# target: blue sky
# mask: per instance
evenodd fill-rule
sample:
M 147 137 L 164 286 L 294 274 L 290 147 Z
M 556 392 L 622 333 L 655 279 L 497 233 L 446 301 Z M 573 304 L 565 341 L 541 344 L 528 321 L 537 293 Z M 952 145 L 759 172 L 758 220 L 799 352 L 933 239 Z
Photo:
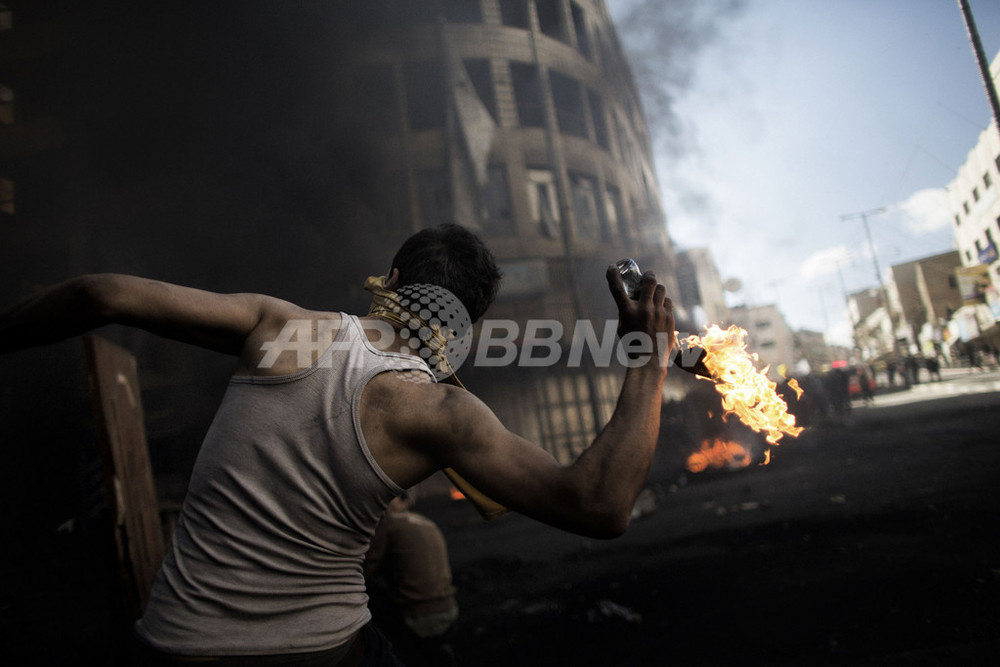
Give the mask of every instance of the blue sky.
M 678 248 L 709 246 L 724 278 L 739 278 L 744 288 L 730 295 L 730 303 L 777 304 L 792 327 L 826 331 L 831 342 L 850 342 L 842 287 L 854 291 L 878 284 L 861 219 L 842 221 L 841 216 L 885 207 L 887 212 L 868 217 L 882 276 L 891 265 L 951 250 L 954 246 L 943 192 L 991 119 L 989 106 L 956 0 L 607 0 L 643 90 L 670 234 Z M 969 0 L 988 60 L 1000 52 L 1000 1 Z M 642 10 L 662 12 L 657 19 L 638 14 Z

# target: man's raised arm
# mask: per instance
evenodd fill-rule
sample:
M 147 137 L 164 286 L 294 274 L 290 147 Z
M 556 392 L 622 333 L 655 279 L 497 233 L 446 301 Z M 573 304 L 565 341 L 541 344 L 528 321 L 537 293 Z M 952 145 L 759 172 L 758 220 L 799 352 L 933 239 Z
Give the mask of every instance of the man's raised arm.
M 159 335 L 234 355 L 240 355 L 248 338 L 274 303 L 284 303 L 269 297 L 253 294 L 220 294 L 137 277 L 115 274 L 92 274 L 75 278 L 39 290 L 0 314 L 0 353 L 59 341 L 111 323 L 117 323 L 138 327 Z
M 621 535 L 629 524 L 635 500 L 645 483 L 654 455 L 659 432 L 662 387 L 666 376 L 666 363 L 675 334 L 671 302 L 650 272 L 644 278 L 641 297 L 637 302 L 626 297 L 620 276 L 611 268 L 607 278 L 619 310 L 619 334 L 634 332 L 648 335 L 655 346 L 647 362 L 628 369 L 615 411 L 603 430 L 573 464 L 563 467 L 547 451 L 507 430 L 488 407 L 471 394 L 453 387 L 439 386 L 432 390 L 400 387 L 401 392 L 413 392 L 412 410 L 396 417 L 402 426 L 400 434 L 443 466 L 451 466 L 489 497 L 520 513 L 572 532 L 605 538 Z M 437 396 L 431 404 L 426 404 L 427 396 Z

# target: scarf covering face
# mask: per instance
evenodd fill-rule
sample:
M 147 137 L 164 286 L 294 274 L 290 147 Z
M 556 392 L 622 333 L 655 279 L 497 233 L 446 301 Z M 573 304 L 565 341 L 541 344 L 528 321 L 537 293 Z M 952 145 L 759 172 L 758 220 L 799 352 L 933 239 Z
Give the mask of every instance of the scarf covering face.
M 435 316 L 430 323 L 415 304 L 410 305 L 410 299 L 385 288 L 386 276 L 371 276 L 364 282 L 364 288 L 372 294 L 372 301 L 367 315 L 380 318 L 401 327 L 401 333 L 410 345 L 411 349 L 424 359 L 437 379 L 464 388 L 456 376 L 447 355 L 448 343 L 456 338 L 456 330 L 441 325 Z
M 399 294 L 385 288 L 386 276 L 370 276 L 365 280 L 364 289 L 372 293 L 372 301 L 367 315 L 380 318 L 402 327 L 402 331 L 418 331 L 420 344 L 416 351 L 429 365 L 436 378 L 440 377 L 443 382 L 465 389 L 447 358 L 446 352 L 449 339 L 454 337 L 454 331 L 449 329 L 446 335 L 440 325 L 428 323 L 425 317 L 411 307 L 403 304 Z M 492 520 L 506 513 L 507 508 L 486 496 L 451 468 L 446 468 L 442 471 L 454 485 L 473 505 L 484 519 Z

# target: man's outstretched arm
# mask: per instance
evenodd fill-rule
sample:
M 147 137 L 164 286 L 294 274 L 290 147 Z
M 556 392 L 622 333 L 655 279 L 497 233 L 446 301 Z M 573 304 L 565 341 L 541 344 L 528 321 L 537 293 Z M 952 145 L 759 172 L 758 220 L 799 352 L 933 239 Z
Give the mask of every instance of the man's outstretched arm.
M 39 290 L 0 314 L 0 352 L 7 352 L 58 341 L 90 331 L 106 324 L 115 323 L 138 327 L 159 335 L 223 352 L 240 355 L 248 337 L 278 300 L 255 294 L 220 294 L 137 277 L 115 274 L 92 274 L 75 278 Z

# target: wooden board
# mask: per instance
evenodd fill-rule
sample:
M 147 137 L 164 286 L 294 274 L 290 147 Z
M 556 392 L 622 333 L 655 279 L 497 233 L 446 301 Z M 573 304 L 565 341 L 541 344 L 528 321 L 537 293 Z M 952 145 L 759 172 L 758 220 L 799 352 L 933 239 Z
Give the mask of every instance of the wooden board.
M 89 335 L 84 337 L 89 383 L 95 418 L 106 489 L 114 527 L 114 534 L 124 591 L 131 616 L 138 619 L 145 607 L 153 581 L 164 554 L 164 544 L 158 505 L 148 453 L 136 360 L 128 351 L 100 337 Z

